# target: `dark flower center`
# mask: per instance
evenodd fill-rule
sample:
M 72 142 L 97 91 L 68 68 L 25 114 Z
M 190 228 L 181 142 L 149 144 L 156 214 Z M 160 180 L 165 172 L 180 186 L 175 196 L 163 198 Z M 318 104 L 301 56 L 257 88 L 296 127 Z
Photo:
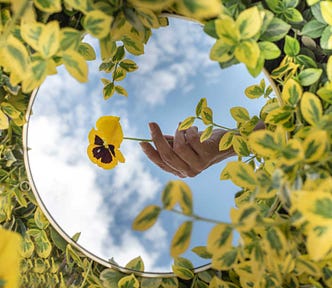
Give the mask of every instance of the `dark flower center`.
M 115 149 L 114 145 L 104 145 L 104 141 L 98 136 L 96 134 L 94 142 L 94 144 L 97 146 L 92 149 L 93 156 L 97 159 L 100 159 L 102 163 L 103 163 L 107 164 L 112 162 L 115 157 Z

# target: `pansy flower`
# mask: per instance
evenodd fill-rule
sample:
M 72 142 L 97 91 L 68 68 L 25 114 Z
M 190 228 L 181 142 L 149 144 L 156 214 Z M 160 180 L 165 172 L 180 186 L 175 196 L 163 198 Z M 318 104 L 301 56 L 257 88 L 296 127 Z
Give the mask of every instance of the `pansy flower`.
M 120 145 L 123 140 L 123 134 L 122 129 L 120 123 L 120 118 L 116 116 L 103 116 L 97 120 L 96 125 L 96 129 L 93 128 L 89 133 L 89 144 L 87 149 L 87 153 L 91 161 L 101 167 L 105 169 L 112 169 L 120 162 L 122 163 L 126 161 L 124 157 L 119 149 Z

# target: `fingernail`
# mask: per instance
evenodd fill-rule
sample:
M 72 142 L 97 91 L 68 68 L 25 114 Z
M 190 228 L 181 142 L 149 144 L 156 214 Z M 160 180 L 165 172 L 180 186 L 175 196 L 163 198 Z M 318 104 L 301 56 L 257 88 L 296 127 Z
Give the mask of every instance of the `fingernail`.
M 151 122 L 147 125 L 149 125 L 150 133 L 152 134 L 155 130 L 155 123 Z

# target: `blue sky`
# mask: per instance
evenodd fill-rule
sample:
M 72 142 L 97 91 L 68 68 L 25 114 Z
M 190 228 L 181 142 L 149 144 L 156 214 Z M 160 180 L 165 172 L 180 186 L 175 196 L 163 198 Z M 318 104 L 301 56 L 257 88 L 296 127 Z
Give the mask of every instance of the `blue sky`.
M 259 83 L 262 76 L 252 79 L 244 68 L 238 65 L 222 71 L 217 64 L 208 59 L 209 50 L 214 41 L 205 35 L 198 24 L 177 20 L 171 20 L 170 26 L 155 31 L 147 46 L 145 55 L 133 58 L 139 66 L 139 70 L 130 74 L 120 84 L 128 90 L 128 98 L 116 95 L 105 102 L 102 98 L 102 85 L 99 79 L 106 76 L 98 73 L 99 61 L 90 62 L 90 72 L 89 83 L 82 85 L 73 80 L 63 69 L 59 69 L 59 74 L 48 78 L 41 88 L 33 107 L 33 115 L 30 121 L 28 146 L 32 149 L 29 153 L 30 163 L 36 186 L 45 204 L 53 217 L 69 236 L 81 231 L 80 244 L 94 254 L 105 259 L 113 257 L 121 265 L 125 265 L 131 258 L 141 255 L 148 271 L 170 271 L 169 242 L 181 221 L 179 217 L 166 212 L 152 229 L 144 233 L 132 231 L 130 227 L 132 219 L 148 204 L 160 204 L 161 191 L 168 181 L 177 177 L 164 172 L 149 162 L 136 142 L 126 141 L 120 147 L 126 158 L 126 163 L 120 165 L 113 170 L 103 170 L 90 163 L 86 155 L 87 134 L 101 115 L 120 115 L 125 136 L 149 138 L 148 123 L 152 121 L 159 123 L 165 134 L 173 134 L 179 122 L 189 116 L 194 115 L 196 105 L 200 98 L 205 97 L 215 113 L 215 122 L 233 128 L 235 124 L 230 115 L 229 109 L 234 106 L 244 106 L 250 111 L 250 115 L 257 115 L 263 102 L 261 100 L 253 101 L 246 98 L 243 91 L 249 85 Z M 238 189 L 228 182 L 221 182 L 218 178 L 225 163 L 221 163 L 210 168 L 194 178 L 186 179 L 193 192 L 195 213 L 207 217 L 223 220 L 228 220 L 229 209 L 233 206 L 233 196 Z M 191 248 L 200 245 L 205 245 L 207 233 L 212 226 L 202 223 L 195 223 Z M 206 264 L 206 260 L 196 257 L 191 251 L 183 255 L 192 260 L 195 266 Z

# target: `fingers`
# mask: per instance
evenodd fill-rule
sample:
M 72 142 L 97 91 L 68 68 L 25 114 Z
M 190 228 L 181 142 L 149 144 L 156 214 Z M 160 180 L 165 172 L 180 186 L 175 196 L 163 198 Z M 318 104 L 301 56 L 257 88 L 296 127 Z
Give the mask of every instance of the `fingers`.
M 198 172 L 193 171 L 191 167 L 182 159 L 175 152 L 171 146 L 164 137 L 159 127 L 156 123 L 150 123 L 151 136 L 154 143 L 161 159 L 164 163 L 168 165 L 173 171 L 177 171 L 179 175 L 194 177 Z M 176 145 L 176 140 L 174 137 L 174 145 Z
M 161 158 L 157 150 L 155 150 L 151 144 L 146 142 L 141 142 L 140 145 L 143 151 L 147 156 L 150 160 L 162 169 L 173 174 L 182 178 L 184 176 L 166 164 Z

